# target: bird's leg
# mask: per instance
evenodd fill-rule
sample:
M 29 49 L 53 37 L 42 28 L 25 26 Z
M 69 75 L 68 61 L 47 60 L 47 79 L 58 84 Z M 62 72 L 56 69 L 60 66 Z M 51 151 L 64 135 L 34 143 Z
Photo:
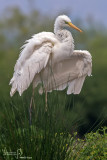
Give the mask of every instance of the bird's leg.
M 33 93 L 33 105 L 35 110 L 35 101 L 34 101 L 34 93 Z M 33 89 L 34 90 L 34 89 Z M 34 91 L 33 91 L 34 92 Z
M 47 113 L 47 107 L 48 109 L 47 102 L 47 90 L 45 88 L 45 110 Z
M 34 103 L 34 87 L 33 89 L 31 99 L 30 103 L 29 112 L 29 120 L 31 126 L 32 120 L 32 103 Z

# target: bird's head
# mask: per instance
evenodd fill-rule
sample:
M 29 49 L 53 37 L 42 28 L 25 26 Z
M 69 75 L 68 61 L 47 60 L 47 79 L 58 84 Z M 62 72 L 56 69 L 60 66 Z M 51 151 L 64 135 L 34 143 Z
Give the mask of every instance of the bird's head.
M 61 15 L 57 17 L 55 21 L 55 28 L 57 29 L 61 29 L 65 27 L 69 27 L 68 26 L 73 28 L 80 32 L 82 32 L 82 30 L 77 27 L 73 24 L 72 23 L 69 17 L 65 15 Z

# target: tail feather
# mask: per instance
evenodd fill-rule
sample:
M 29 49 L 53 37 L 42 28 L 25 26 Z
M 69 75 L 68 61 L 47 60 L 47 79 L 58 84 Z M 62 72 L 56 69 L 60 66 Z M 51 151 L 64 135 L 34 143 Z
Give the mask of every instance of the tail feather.
M 17 88 L 12 87 L 10 93 L 11 98 L 15 93 L 17 90 Z

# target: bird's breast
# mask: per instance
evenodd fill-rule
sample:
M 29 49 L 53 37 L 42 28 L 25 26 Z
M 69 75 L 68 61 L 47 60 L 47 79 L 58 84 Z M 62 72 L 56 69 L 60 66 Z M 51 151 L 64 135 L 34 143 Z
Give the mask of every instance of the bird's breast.
M 73 49 L 72 45 L 68 45 L 67 43 L 60 43 L 56 44 L 53 48 L 52 53 L 52 62 L 54 63 L 62 61 L 65 59 L 68 59 L 71 55 L 73 53 L 74 47 Z

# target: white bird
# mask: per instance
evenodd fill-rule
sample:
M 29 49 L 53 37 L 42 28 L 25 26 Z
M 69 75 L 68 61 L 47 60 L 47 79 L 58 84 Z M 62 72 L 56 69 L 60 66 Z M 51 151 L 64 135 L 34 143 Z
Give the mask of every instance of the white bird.
M 14 68 L 14 72 L 13 77 L 10 82 L 12 86 L 10 94 L 12 97 L 16 91 L 18 91 L 20 96 L 21 96 L 24 91 L 29 87 L 32 82 L 33 84 L 33 88 L 37 87 L 38 84 L 41 83 L 44 85 L 39 89 L 39 93 L 42 94 L 44 90 L 44 88 L 47 92 L 51 92 L 53 90 L 64 90 L 67 86 L 67 94 L 79 94 L 83 85 L 86 75 L 90 76 L 91 75 L 92 67 L 92 59 L 91 55 L 88 51 L 84 50 L 74 50 L 74 41 L 71 32 L 64 28 L 68 26 L 72 27 L 80 32 L 83 32 L 78 28 L 72 24 L 70 18 L 65 15 L 62 15 L 57 17 L 54 25 L 54 33 L 50 32 L 43 32 L 33 35 L 31 39 L 26 41 L 26 43 L 22 48 L 22 50 Z

